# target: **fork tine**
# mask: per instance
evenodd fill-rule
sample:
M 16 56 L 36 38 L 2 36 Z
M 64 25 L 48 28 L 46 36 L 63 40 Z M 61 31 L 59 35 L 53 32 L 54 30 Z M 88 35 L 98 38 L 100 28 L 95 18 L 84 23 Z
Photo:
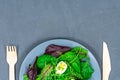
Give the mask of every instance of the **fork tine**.
M 11 51 L 14 51 L 14 46 L 11 46 Z
M 8 46 L 8 50 L 11 51 L 12 51 L 12 50 L 11 46 Z
M 15 51 L 14 46 L 12 46 L 12 50 Z
M 6 46 L 7 53 L 9 50 L 9 52 L 14 51 L 14 50 L 13 46 Z
M 9 48 L 9 46 L 6 46 L 6 50 L 7 52 L 10 51 Z
M 14 51 L 16 52 L 16 46 L 13 46 Z
M 16 52 L 16 46 L 6 46 L 6 50 L 7 52 L 10 51 L 11 52 L 12 51 Z

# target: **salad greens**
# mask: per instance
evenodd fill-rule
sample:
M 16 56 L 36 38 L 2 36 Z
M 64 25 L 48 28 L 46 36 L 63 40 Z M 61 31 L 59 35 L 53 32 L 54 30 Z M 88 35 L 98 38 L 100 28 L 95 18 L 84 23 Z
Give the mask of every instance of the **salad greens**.
M 88 50 L 86 50 L 86 49 L 79 46 L 78 46 L 71 48 L 66 46 L 62 46 L 54 45 L 52 43 L 52 47 L 50 44 L 47 48 L 47 52 L 48 50 L 49 54 L 46 53 L 42 55 L 37 57 L 32 67 L 29 66 L 27 71 L 24 75 L 23 74 L 24 78 L 23 80 L 86 80 L 90 79 L 94 71 L 94 70 L 90 64 L 90 58 L 88 56 Z M 56 71 L 57 70 L 56 67 L 57 66 L 60 61 L 61 63 L 61 60 L 64 64 L 60 64 L 59 66 L 61 70 L 65 68 L 64 65 L 65 63 L 67 65 L 67 69 L 64 70 L 66 71 L 61 74 L 57 74 Z M 55 51 L 54 54 L 51 52 L 50 54 L 50 51 L 54 51 Z M 63 53 L 59 54 L 60 50 Z M 57 52 L 58 49 L 59 52 Z M 49 50 L 50 48 L 51 50 Z
M 38 57 L 36 65 L 38 68 L 42 69 L 42 68 L 44 68 L 46 64 L 46 65 L 50 63 L 52 63 L 54 65 L 54 64 L 57 64 L 55 63 L 58 60 L 55 57 L 47 54 L 45 54 Z M 55 61 L 55 62 L 54 61 Z
M 94 70 L 93 69 L 88 62 L 81 62 L 81 68 L 82 66 L 81 73 L 84 79 L 89 79 L 91 77 Z
M 24 75 L 24 80 L 29 80 L 28 76 L 25 74 Z
M 37 80 L 49 80 L 53 77 L 51 75 L 50 77 L 53 67 L 53 65 L 49 64 L 47 65 L 42 69 L 41 74 L 40 73 L 37 77 Z
M 70 65 L 76 72 L 80 73 L 80 62 L 77 54 L 74 53 L 70 51 L 68 52 L 67 52 L 63 55 L 61 55 L 58 59 L 61 61 L 67 61 Z
M 60 55 L 65 53 L 65 52 L 70 50 L 71 48 L 66 46 L 62 46 L 53 44 L 50 45 L 49 44 L 45 51 L 45 54 L 49 54 L 54 56 L 55 57 L 59 57 Z

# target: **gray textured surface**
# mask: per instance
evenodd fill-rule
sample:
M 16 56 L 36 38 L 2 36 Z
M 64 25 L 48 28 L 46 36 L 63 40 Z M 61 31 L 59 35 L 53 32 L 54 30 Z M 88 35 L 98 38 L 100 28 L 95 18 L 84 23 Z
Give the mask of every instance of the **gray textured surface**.
M 0 0 L 0 80 L 8 80 L 8 65 L 5 58 L 5 45 L 12 44 L 17 45 L 18 49 L 18 62 L 16 65 L 16 80 L 18 80 L 20 66 L 22 62 L 30 50 L 40 43 L 50 39 L 59 38 L 64 38 L 73 40 L 81 43 L 93 52 L 95 54 L 93 54 L 96 58 L 101 68 L 102 56 L 102 42 L 103 40 L 107 42 L 110 52 L 112 64 L 112 71 L 109 80 L 119 80 L 120 78 L 119 74 L 120 74 L 120 43 L 120 0 Z

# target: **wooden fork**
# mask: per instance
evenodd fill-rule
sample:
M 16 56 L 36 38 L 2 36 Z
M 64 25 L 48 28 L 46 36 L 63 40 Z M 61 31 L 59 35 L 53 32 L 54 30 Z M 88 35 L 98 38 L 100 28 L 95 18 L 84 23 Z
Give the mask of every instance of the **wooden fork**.
M 15 74 L 14 67 L 17 61 L 17 53 L 16 46 L 6 46 L 6 54 L 7 52 L 6 56 L 7 62 L 9 65 L 9 80 L 15 80 Z

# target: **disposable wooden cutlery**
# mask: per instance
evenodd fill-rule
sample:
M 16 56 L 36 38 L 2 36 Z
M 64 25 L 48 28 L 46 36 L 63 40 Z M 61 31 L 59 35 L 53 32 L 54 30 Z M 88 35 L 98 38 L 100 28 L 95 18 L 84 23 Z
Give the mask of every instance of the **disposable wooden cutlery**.
M 9 65 L 9 80 L 15 80 L 15 71 L 14 67 L 17 61 L 17 53 L 16 46 L 6 46 L 6 58 Z
M 103 79 L 101 80 L 108 80 L 109 78 L 109 77 L 111 70 L 111 64 L 109 52 L 108 47 L 106 43 L 107 42 L 103 42 L 103 66 L 102 77 Z

